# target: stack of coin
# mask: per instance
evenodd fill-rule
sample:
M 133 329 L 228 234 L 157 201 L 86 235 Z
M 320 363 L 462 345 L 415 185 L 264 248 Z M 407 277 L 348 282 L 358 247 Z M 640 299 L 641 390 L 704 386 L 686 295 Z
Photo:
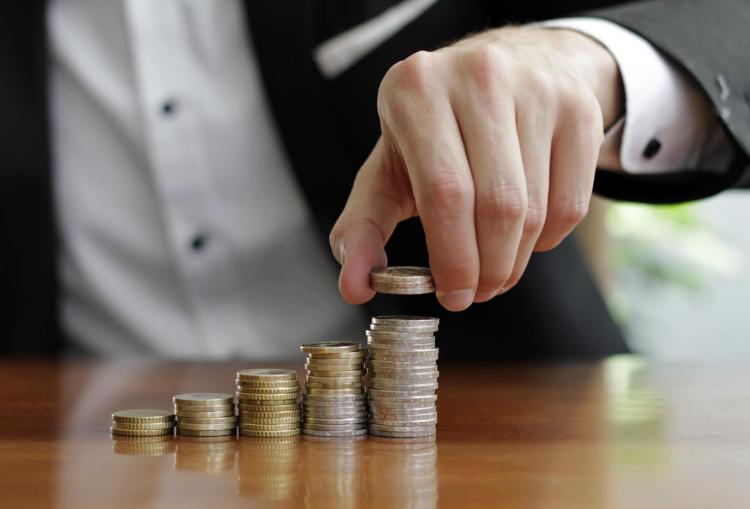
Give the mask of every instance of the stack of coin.
M 301 420 L 299 406 L 299 394 L 300 390 L 296 371 L 283 369 L 245 369 L 237 372 L 236 379 L 240 418 L 240 434 L 245 436 L 260 437 L 286 437 L 300 434 Z
M 307 435 L 322 437 L 353 437 L 367 434 L 366 396 L 363 378 L 365 374 L 364 363 L 366 353 L 358 342 L 322 342 L 302 345 L 300 349 L 307 354 L 305 393 L 303 402 L 304 418 L 303 432 Z
M 236 433 L 237 420 L 236 416 L 233 396 L 229 394 L 215 393 L 188 393 L 173 396 L 175 412 L 178 418 L 177 429 L 180 435 L 203 437 L 210 437 L 232 435 Z
M 165 410 L 143 409 L 135 409 L 133 410 L 123 410 L 117 411 L 112 414 L 112 426 L 110 429 L 113 435 L 140 437 L 170 435 L 174 433 L 175 419 L 175 415 L 171 412 Z
M 431 273 L 429 269 L 421 267 L 401 266 L 403 267 L 390 267 L 373 269 L 370 274 L 370 284 L 372 289 L 378 293 L 391 294 L 411 295 L 431 293 L 435 291 L 435 287 Z
M 368 393 L 370 420 L 369 427 L 370 434 L 387 437 L 421 437 L 434 435 L 436 431 L 437 415 L 436 405 L 438 372 L 437 367 L 438 350 L 435 346 L 435 335 L 439 322 L 438 318 L 401 316 L 377 316 L 372 318 L 370 328 L 367 332 L 369 357 L 368 361 L 369 383 Z

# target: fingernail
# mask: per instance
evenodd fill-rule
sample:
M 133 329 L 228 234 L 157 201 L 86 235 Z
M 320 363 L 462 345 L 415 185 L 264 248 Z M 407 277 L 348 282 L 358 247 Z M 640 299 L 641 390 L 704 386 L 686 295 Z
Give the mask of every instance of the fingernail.
M 467 308 L 473 302 L 475 291 L 470 289 L 462 290 L 444 293 L 438 292 L 437 297 L 441 304 L 447 309 L 451 311 L 460 311 Z
M 496 291 L 490 291 L 486 292 L 481 292 L 477 293 L 474 299 L 474 301 L 479 303 L 487 301 L 491 299 L 496 295 Z

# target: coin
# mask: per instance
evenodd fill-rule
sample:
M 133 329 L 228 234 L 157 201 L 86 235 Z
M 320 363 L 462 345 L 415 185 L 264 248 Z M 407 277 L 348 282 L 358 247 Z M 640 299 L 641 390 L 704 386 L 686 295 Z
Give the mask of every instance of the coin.
M 113 422 L 113 426 L 120 430 L 159 430 L 170 429 L 174 427 L 175 423 L 173 422 L 166 422 L 144 423 L 122 422 Z
M 262 418 L 253 416 L 251 417 L 243 416 L 240 420 L 240 424 L 248 423 L 255 424 L 272 425 L 276 424 L 299 423 L 301 420 L 301 415 L 289 417 L 267 418 Z
M 246 380 L 250 381 L 257 380 L 296 380 L 297 376 L 297 372 L 294 370 L 280 369 L 246 369 L 236 372 L 237 380 Z
M 288 387 L 298 387 L 299 383 L 297 379 L 269 380 L 262 379 L 250 380 L 237 379 L 235 384 L 247 388 L 265 388 Z
M 374 425 L 391 428 L 407 428 L 414 427 L 416 428 L 421 426 L 428 427 L 434 427 L 436 423 L 436 419 L 432 418 L 410 418 L 407 420 L 396 420 L 370 416 L 370 426 Z
M 398 391 L 404 390 L 413 391 L 434 391 L 438 389 L 438 382 L 430 382 L 412 381 L 408 379 L 404 379 L 407 381 L 394 382 L 390 379 L 373 378 L 370 383 L 370 389 L 378 389 Z
M 230 404 L 234 403 L 234 398 L 232 395 L 220 393 L 187 393 L 183 394 L 180 394 L 173 397 L 173 402 L 178 405 L 199 406 L 216 406 Z
M 433 423 L 423 425 L 419 425 L 415 424 L 406 426 L 386 426 L 384 425 L 371 423 L 369 426 L 370 430 L 385 432 L 393 431 L 398 432 L 418 432 L 434 430 L 436 425 Z
M 404 333 L 409 332 L 420 333 L 435 333 L 438 329 L 437 325 L 413 323 L 408 325 L 396 325 L 372 323 L 371 322 L 369 330 L 372 331 L 393 332 Z
M 353 361 L 362 360 L 366 357 L 366 350 L 359 350 L 346 352 L 326 353 L 317 353 L 317 351 L 314 355 L 307 355 L 308 360 L 313 359 L 349 359 Z
M 174 407 L 175 411 L 184 412 L 215 412 L 230 411 L 234 410 L 234 402 L 229 404 L 219 405 L 201 405 L 197 406 L 193 405 L 189 405 L 175 404 Z
M 434 340 L 435 336 L 433 333 L 429 332 L 424 333 L 412 332 L 373 330 L 366 330 L 365 332 L 367 337 L 387 341 L 387 340 L 400 341 Z
M 110 428 L 110 432 L 115 435 L 132 436 L 147 436 L 164 435 L 173 434 L 175 428 L 171 427 L 164 429 L 141 429 L 137 430 L 127 429 L 123 429 L 118 427 L 112 426 Z
M 381 431 L 370 429 L 369 428 L 368 432 L 372 435 L 385 437 L 400 438 L 426 437 L 435 435 L 437 430 L 430 430 L 418 432 L 408 432 L 386 431 Z
M 243 412 L 242 415 L 244 417 L 249 417 L 262 419 L 281 418 L 293 418 L 298 417 L 301 413 L 299 409 L 291 411 L 265 412 L 267 411 L 259 412 Z
M 435 361 L 438 357 L 438 348 L 422 350 L 411 352 L 395 352 L 391 350 L 386 350 L 374 347 L 370 347 L 370 353 L 371 359 L 376 360 L 404 361 L 409 360 Z
M 345 425 L 367 423 L 367 416 L 359 416 L 357 417 L 344 417 L 328 418 L 306 417 L 305 420 L 306 425 L 309 426 L 312 424 L 317 425 Z
M 326 354 L 350 352 L 354 352 L 360 350 L 361 346 L 359 342 L 337 341 L 327 341 L 323 342 L 303 344 L 300 348 L 301 351 L 310 354 Z
M 363 376 L 366 374 L 366 370 L 362 369 L 346 371 L 334 371 L 312 370 L 308 370 L 308 376 L 325 377 L 350 377 Z
M 283 431 L 269 431 L 251 430 L 240 428 L 240 434 L 247 437 L 284 437 L 298 435 L 300 434 L 300 429 L 289 430 Z
M 182 418 L 204 418 L 227 417 L 236 415 L 233 409 L 231 410 L 218 411 L 200 412 L 191 412 L 178 410 L 176 413 L 177 417 Z
M 368 340 L 368 345 L 375 349 L 384 350 L 388 350 L 390 354 L 400 354 L 403 352 L 419 352 L 427 350 L 432 350 L 436 347 L 434 341 L 416 344 L 416 343 L 407 345 L 403 343 L 395 342 L 379 342 Z
M 236 428 L 227 429 L 223 430 L 198 430 L 182 429 L 178 428 L 178 434 L 181 435 L 199 437 L 212 437 L 232 435 L 236 434 Z
M 173 412 L 167 410 L 147 409 L 133 409 L 131 410 L 123 410 L 115 411 L 112 415 L 112 420 L 119 423 L 123 423 L 127 422 L 134 423 L 171 422 L 175 421 L 175 416 Z
M 235 420 L 232 422 L 227 422 L 211 424 L 201 423 L 186 423 L 178 422 L 178 430 L 222 430 L 235 428 L 237 425 L 237 421 Z
M 309 393 L 304 396 L 303 403 L 310 403 L 320 404 L 331 403 L 352 402 L 359 401 L 364 402 L 366 398 L 366 394 L 344 394 L 332 396 L 323 394 L 311 394 Z
M 317 356 L 308 356 L 305 364 L 312 366 L 354 366 L 361 365 L 365 355 L 360 356 L 360 358 L 351 358 L 347 357 L 343 358 L 338 357 L 330 358 L 320 358 Z
M 297 389 L 293 392 L 275 393 L 256 393 L 238 392 L 236 393 L 238 400 L 273 401 L 292 401 L 296 400 L 298 393 Z
M 213 424 L 234 423 L 238 422 L 236 416 L 229 416 L 225 417 L 199 418 L 183 417 L 179 418 L 179 425 L 190 424 Z
M 330 389 L 334 390 L 345 389 L 363 389 L 363 382 L 360 381 L 359 383 L 329 383 L 307 382 L 305 386 L 309 389 Z
M 433 280 L 430 272 L 428 268 L 403 266 L 404 267 L 390 267 L 374 269 L 370 272 L 370 285 L 373 290 L 380 293 L 397 294 L 421 294 L 434 292 L 435 288 Z
M 336 372 L 361 371 L 364 365 L 362 360 L 357 363 L 339 364 L 319 364 L 312 361 L 309 361 L 304 364 L 305 369 L 315 371 Z
M 327 395 L 331 396 L 350 395 L 364 394 L 364 389 L 360 387 L 361 388 L 350 389 L 352 388 L 338 389 L 330 389 L 308 388 L 306 390 L 306 394 L 311 395 Z
M 288 404 L 270 405 L 266 404 L 260 405 L 248 404 L 240 403 L 238 406 L 240 411 L 252 413 L 281 412 L 299 412 L 300 408 L 298 404 Z
M 345 431 L 333 431 L 317 430 L 309 428 L 304 427 L 302 431 L 305 434 L 314 436 L 325 437 L 349 437 L 365 435 L 367 434 L 367 428 L 361 429 Z
M 299 386 L 289 387 L 277 387 L 269 388 L 271 387 L 261 388 L 252 388 L 239 385 L 235 387 L 237 393 L 252 394 L 297 394 L 300 390 Z

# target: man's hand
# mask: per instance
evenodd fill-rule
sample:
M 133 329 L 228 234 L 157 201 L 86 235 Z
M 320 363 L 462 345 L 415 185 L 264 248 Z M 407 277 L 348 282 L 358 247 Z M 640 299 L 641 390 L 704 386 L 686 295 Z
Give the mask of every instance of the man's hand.
M 394 65 L 383 78 L 377 100 L 383 134 L 357 176 L 349 200 L 330 236 L 331 249 L 342 266 L 339 287 L 346 301 L 359 305 L 375 295 L 369 286 L 369 270 L 387 265 L 384 246 L 399 222 L 418 214 L 425 230 L 430 262 L 439 301 L 447 310 L 463 310 L 473 302 L 484 302 L 514 286 L 524 272 L 532 252 L 554 249 L 587 214 L 604 127 L 621 115 L 623 94 L 617 65 L 606 49 L 587 37 L 568 30 L 509 27 L 480 34 L 433 52 L 419 52 Z

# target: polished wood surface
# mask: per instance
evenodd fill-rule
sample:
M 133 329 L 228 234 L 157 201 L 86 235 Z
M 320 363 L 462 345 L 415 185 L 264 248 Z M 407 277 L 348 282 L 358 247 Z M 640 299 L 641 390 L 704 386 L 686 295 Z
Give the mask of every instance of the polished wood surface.
M 438 436 L 434 443 L 383 439 L 315 441 L 302 438 L 280 443 L 251 439 L 207 441 L 177 437 L 159 443 L 114 439 L 108 433 L 110 412 L 124 408 L 169 408 L 172 394 L 189 391 L 232 391 L 235 370 L 251 364 L 164 364 L 156 362 L 0 361 L 0 507 L 120 508 L 265 507 L 276 508 L 433 507 L 630 508 L 729 508 L 750 507 L 750 365 L 651 364 L 634 356 L 621 356 L 593 364 L 441 365 Z

